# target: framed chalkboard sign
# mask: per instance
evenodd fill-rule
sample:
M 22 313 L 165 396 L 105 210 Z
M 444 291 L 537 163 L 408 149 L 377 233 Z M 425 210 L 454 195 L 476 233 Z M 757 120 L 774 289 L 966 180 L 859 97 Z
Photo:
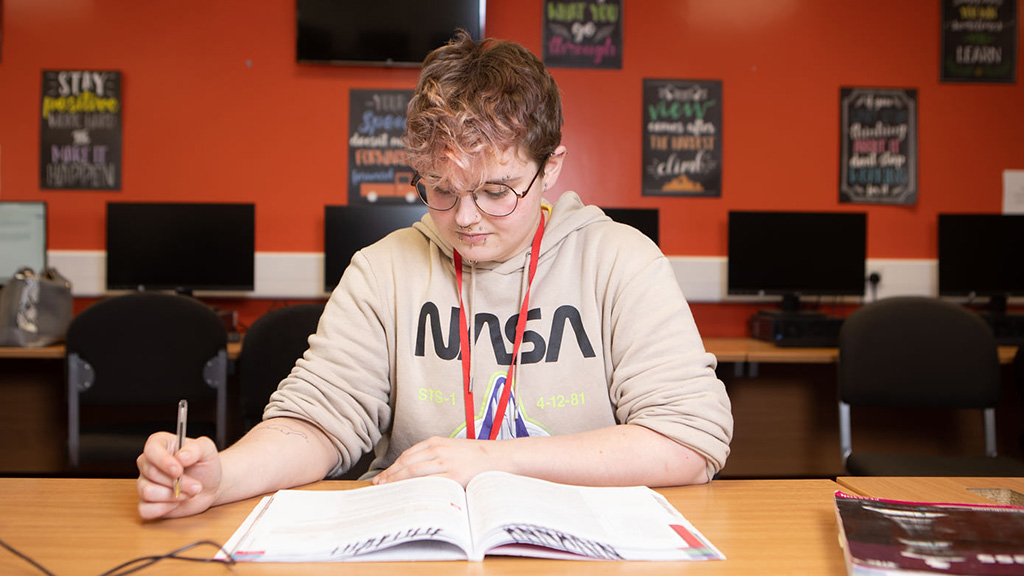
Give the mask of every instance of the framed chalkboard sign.
M 76 70 L 43 70 L 42 75 L 40 145 L 40 187 L 46 189 L 121 190 L 122 121 L 121 74 L 116 71 Z
M 606 69 L 622 69 L 622 0 L 593 0 L 572 2 L 545 0 L 543 4 L 543 58 L 545 65 L 552 67 Z
M 642 147 L 642 195 L 649 196 L 721 197 L 722 162 L 722 82 L 715 80 L 681 80 L 643 79 Z
M 348 141 L 349 159 L 349 205 L 388 204 L 402 204 L 419 202 L 411 184 L 413 171 L 407 164 L 403 137 L 405 130 L 407 107 L 413 91 L 407 90 L 381 89 L 377 90 L 351 89 L 350 97 L 349 136 Z
M 941 77 L 942 82 L 1016 83 L 1018 45 L 1018 0 L 942 0 Z
M 841 138 L 840 147 L 840 202 L 909 205 L 917 203 L 917 90 L 911 89 L 841 88 L 840 95 Z

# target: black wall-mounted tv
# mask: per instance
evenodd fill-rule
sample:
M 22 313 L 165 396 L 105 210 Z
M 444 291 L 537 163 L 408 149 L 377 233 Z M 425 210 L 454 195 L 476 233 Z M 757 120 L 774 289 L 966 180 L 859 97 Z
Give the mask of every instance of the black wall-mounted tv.
M 422 203 L 412 205 L 385 205 L 363 206 L 329 205 L 325 206 L 324 273 L 325 291 L 331 291 L 336 287 L 342 275 L 355 253 L 362 248 L 374 243 L 393 231 L 410 226 L 421 219 L 428 210 Z
M 345 65 L 418 67 L 430 51 L 446 43 L 459 28 L 465 29 L 474 39 L 479 40 L 484 36 L 485 0 L 297 0 L 297 18 L 296 57 L 298 62 Z
M 866 213 L 732 211 L 728 217 L 727 293 L 731 295 L 783 295 L 783 312 L 795 311 L 800 296 L 837 296 L 844 295 L 863 296 L 865 288 L 866 250 Z
M 146 203 L 108 202 L 107 207 L 106 240 L 106 280 L 108 290 L 128 289 L 173 290 L 182 293 L 190 293 L 195 290 L 216 291 L 250 291 L 254 289 L 255 233 L 255 205 L 250 203 Z

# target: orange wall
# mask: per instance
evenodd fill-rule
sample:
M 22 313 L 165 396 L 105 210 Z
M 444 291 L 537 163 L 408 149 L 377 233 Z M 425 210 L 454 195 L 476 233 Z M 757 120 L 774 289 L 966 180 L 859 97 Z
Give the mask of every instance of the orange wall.
M 939 83 L 939 1 L 703 0 L 632 0 L 625 2 L 622 70 L 552 69 L 563 91 L 566 121 L 564 142 L 571 152 L 559 184 L 598 204 L 659 207 L 662 211 L 663 249 L 671 255 L 725 255 L 728 209 L 866 210 L 869 214 L 869 258 L 935 258 L 937 249 L 935 215 L 943 211 L 1000 211 L 1002 170 L 1024 168 L 1024 88 L 1020 85 L 947 85 Z M 297 65 L 294 60 L 294 0 L 186 2 L 167 0 L 3 0 L 2 59 L 0 63 L 0 198 L 49 201 L 51 249 L 104 249 L 104 203 L 109 200 L 220 200 L 257 202 L 257 251 L 322 251 L 322 205 L 346 203 L 348 90 L 352 88 L 412 88 L 417 70 Z M 41 69 L 117 69 L 123 73 L 123 184 L 120 192 L 39 190 L 39 117 Z M 722 79 L 723 83 L 723 195 L 716 199 L 650 198 L 640 196 L 641 94 L 642 78 Z M 840 86 L 907 87 L 919 90 L 919 201 L 912 207 L 839 205 L 838 200 L 838 102 Z M 488 35 L 517 41 L 541 53 L 541 1 L 488 0 Z M 733 306 L 721 305 L 722 322 L 732 323 Z

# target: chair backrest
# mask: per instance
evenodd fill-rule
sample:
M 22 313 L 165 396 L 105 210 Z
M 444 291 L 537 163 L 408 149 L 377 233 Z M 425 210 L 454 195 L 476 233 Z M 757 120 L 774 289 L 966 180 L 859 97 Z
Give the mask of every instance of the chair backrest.
M 315 332 L 324 309 L 324 303 L 290 305 L 270 311 L 256 320 L 246 332 L 238 362 L 238 378 L 244 427 L 246 431 L 261 420 L 263 411 L 271 394 L 276 390 L 278 385 L 289 373 L 308 347 L 308 337 Z
M 1000 396 L 1001 372 L 995 338 L 987 324 L 975 313 L 953 303 L 929 297 L 904 296 L 884 299 L 867 304 L 852 313 L 844 322 L 839 335 L 838 375 L 841 449 L 845 459 L 851 452 L 850 405 L 924 408 L 979 409 L 985 412 L 986 453 L 995 456 L 994 408 Z
M 889 298 L 870 303 L 853 312 L 844 322 L 839 335 L 839 398 L 849 404 L 906 407 L 976 408 L 994 407 L 999 398 L 1001 375 L 996 342 L 990 328 L 977 314 L 953 303 L 929 297 L 906 296 Z
M 184 397 L 192 403 L 216 402 L 216 443 L 223 448 L 226 441 L 227 332 L 214 310 L 192 298 L 172 294 L 140 292 L 117 296 L 99 302 L 85 309 L 72 320 L 66 338 L 69 414 L 69 450 L 73 467 L 78 463 L 79 406 L 165 406 L 172 421 L 177 402 Z

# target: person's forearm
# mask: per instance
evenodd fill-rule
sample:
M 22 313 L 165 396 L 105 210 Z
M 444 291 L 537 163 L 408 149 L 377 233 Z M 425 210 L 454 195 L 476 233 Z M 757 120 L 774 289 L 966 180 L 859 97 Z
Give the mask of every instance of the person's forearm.
M 235 444 L 221 453 L 222 480 L 215 504 L 221 504 L 322 480 L 337 462 L 337 452 L 320 429 L 303 421 L 290 418 L 276 418 L 260 422 Z
M 495 456 L 503 461 L 502 468 L 514 473 L 565 483 L 584 485 L 632 485 L 665 486 L 700 484 L 708 481 L 705 458 L 694 451 L 642 426 L 626 424 L 575 434 L 547 437 L 534 437 L 499 441 L 495 446 Z

